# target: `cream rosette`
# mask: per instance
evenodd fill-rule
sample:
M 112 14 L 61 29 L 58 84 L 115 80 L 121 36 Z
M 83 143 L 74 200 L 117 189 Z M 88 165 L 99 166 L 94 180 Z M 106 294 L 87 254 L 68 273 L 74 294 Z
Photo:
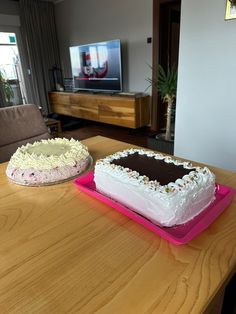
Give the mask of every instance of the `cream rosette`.
M 42 140 L 34 143 L 25 145 L 20 147 L 13 155 L 10 160 L 10 164 L 15 167 L 23 169 L 30 169 L 32 168 L 38 170 L 49 170 L 57 167 L 70 166 L 74 166 L 78 161 L 83 160 L 89 157 L 89 153 L 87 147 L 76 140 L 72 139 L 69 140 L 65 138 L 56 138 L 54 139 Z

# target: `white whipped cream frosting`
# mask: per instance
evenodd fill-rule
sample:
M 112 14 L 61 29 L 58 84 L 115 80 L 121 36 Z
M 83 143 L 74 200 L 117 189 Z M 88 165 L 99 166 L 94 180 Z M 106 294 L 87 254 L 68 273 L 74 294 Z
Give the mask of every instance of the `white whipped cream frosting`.
M 14 167 L 24 169 L 49 170 L 57 167 L 70 166 L 74 166 L 79 161 L 87 158 L 89 154 L 87 147 L 78 141 L 74 139 L 69 140 L 65 138 L 55 138 L 53 139 L 43 140 L 39 141 L 19 147 L 13 155 L 10 160 L 9 164 Z
M 194 217 L 210 204 L 215 199 L 215 175 L 206 167 L 193 167 L 190 162 L 182 162 L 172 157 L 163 155 L 155 152 L 142 149 L 130 149 L 116 153 L 98 161 L 95 166 L 95 181 L 97 189 L 108 196 L 117 200 L 132 209 L 138 212 L 152 220 L 156 223 L 168 226 L 184 223 Z M 191 169 L 190 173 L 166 185 L 161 185 L 157 180 L 153 181 L 146 176 L 142 176 L 136 171 L 112 163 L 113 160 L 122 158 L 135 153 L 150 157 L 180 166 L 186 169 Z
M 146 190 L 159 192 L 163 198 L 163 193 L 168 195 L 176 193 L 181 190 L 186 189 L 190 189 L 197 184 L 199 185 L 203 182 L 209 181 L 211 182 L 215 180 L 214 174 L 206 167 L 193 167 L 190 162 L 182 162 L 169 156 L 166 156 L 155 152 L 142 149 L 130 149 L 118 152 L 103 159 L 97 161 L 95 169 L 102 167 L 103 171 L 108 173 L 112 172 L 115 176 L 122 178 L 124 182 L 128 181 L 134 185 L 142 186 Z M 118 165 L 112 164 L 113 160 L 122 158 L 135 153 L 152 157 L 158 160 L 162 160 L 168 163 L 172 163 L 177 166 L 182 166 L 186 169 L 193 169 L 190 173 L 182 178 L 177 179 L 175 182 L 171 182 L 166 185 L 162 185 L 157 181 L 152 181 L 146 176 L 141 176 L 138 172 Z

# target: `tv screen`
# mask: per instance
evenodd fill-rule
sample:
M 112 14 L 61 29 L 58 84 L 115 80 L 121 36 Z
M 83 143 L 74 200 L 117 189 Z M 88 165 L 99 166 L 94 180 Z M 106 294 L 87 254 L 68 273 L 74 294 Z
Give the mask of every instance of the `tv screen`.
M 79 46 L 70 47 L 70 56 L 71 60 L 72 74 L 74 82 L 74 89 L 77 90 L 108 91 L 117 92 L 122 91 L 121 57 L 121 49 L 120 40 L 114 40 L 110 41 L 96 43 Z

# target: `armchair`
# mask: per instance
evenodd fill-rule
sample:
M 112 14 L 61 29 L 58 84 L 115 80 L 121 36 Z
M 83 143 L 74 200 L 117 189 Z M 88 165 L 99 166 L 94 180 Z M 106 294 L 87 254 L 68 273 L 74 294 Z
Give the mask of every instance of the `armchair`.
M 47 139 L 51 137 L 49 133 L 43 118 L 37 106 L 32 104 L 27 104 L 25 105 L 14 106 L 8 107 L 0 108 L 0 162 L 8 161 L 17 148 L 28 143 L 32 143 L 35 141 L 43 139 Z

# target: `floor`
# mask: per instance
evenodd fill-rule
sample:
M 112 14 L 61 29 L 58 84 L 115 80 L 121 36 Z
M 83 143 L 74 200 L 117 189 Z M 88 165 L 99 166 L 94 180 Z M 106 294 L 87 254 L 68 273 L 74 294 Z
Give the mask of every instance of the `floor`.
M 149 127 L 145 127 L 135 130 L 122 127 L 94 122 L 83 120 L 82 122 L 78 123 L 78 125 L 71 128 L 61 126 L 63 131 L 61 136 L 68 138 L 72 137 L 76 139 L 81 140 L 94 136 L 99 135 L 126 142 L 143 147 L 147 147 L 147 136 L 153 133 Z

